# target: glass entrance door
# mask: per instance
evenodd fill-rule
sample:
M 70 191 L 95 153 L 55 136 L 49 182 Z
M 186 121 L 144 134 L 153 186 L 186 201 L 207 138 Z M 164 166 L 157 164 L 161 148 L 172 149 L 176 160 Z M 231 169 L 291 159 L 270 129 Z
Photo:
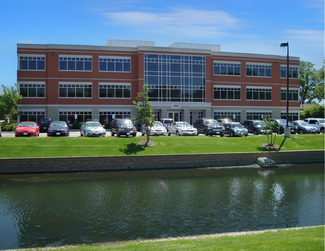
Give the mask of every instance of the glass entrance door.
M 175 121 L 180 121 L 180 112 L 168 112 L 168 118 L 170 118 L 174 120 Z

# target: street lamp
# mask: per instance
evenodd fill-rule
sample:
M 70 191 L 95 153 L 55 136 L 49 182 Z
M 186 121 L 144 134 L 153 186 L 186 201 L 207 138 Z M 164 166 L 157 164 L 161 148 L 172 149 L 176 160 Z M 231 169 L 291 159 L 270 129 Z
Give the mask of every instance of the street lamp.
M 280 46 L 281 47 L 287 47 L 287 91 L 286 95 L 287 101 L 286 118 L 286 127 L 284 131 L 284 135 L 286 138 L 290 138 L 290 129 L 288 125 L 288 121 L 289 107 L 289 42 L 285 43 L 281 43 Z

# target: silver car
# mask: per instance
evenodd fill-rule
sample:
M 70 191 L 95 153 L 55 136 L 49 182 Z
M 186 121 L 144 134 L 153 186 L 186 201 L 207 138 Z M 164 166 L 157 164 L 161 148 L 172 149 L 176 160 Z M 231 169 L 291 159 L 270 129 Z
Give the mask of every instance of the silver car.
M 197 134 L 197 129 L 195 128 L 187 122 L 183 122 L 181 121 L 179 122 L 174 122 L 169 128 L 168 135 L 175 134 L 178 136 L 182 136 L 186 135 L 191 136 L 196 136 Z
M 90 121 L 83 124 L 80 129 L 80 136 L 97 136 L 97 137 L 101 136 L 105 137 L 106 135 L 106 131 L 102 125 L 98 122 L 92 121 Z
M 309 124 L 309 125 L 314 126 L 317 128 L 317 132 L 320 133 L 324 133 L 325 123 L 325 119 L 323 118 L 310 118 L 303 120 Z
M 167 136 L 167 130 L 165 126 L 160 122 L 159 121 L 155 121 L 153 127 L 149 127 L 150 135 L 151 136 Z M 142 136 L 143 136 L 147 134 L 147 131 L 148 127 L 144 125 L 141 126 L 141 130 Z
M 294 124 L 297 128 L 297 133 L 301 134 L 312 133 L 317 133 L 318 130 L 316 126 L 311 125 L 306 122 L 302 120 L 297 120 L 293 121 L 293 126 Z

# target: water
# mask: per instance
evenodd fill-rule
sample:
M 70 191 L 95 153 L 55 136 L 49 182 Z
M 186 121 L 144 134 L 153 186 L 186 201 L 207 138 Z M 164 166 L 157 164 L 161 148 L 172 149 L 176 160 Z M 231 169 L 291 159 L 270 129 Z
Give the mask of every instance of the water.
M 73 244 L 145 239 L 205 234 L 302 226 L 324 225 L 324 169 L 323 164 L 292 166 L 288 168 L 260 169 L 199 169 L 84 173 L 25 175 L 0 175 L 0 249 L 54 246 Z

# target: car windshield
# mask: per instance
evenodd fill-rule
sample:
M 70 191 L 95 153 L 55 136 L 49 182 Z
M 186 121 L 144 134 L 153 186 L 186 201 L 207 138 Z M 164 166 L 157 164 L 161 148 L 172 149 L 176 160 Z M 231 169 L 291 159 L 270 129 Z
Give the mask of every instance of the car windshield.
M 205 125 L 210 126 L 217 126 L 220 124 L 215 120 L 205 120 Z
M 304 122 L 297 122 L 299 125 L 304 126 L 309 126 L 309 124 L 308 123 L 303 121 Z
M 191 126 L 189 123 L 185 122 L 176 122 L 176 124 L 175 122 L 176 126 L 183 128 L 190 128 Z
M 253 125 L 258 126 L 265 126 L 266 125 L 264 121 L 257 121 L 253 123 L 255 124 Z
M 52 122 L 50 126 L 51 127 L 67 127 L 67 124 L 64 122 Z
M 243 126 L 239 123 L 235 123 L 234 125 L 233 123 L 231 127 L 234 128 L 242 128 Z
M 133 124 L 131 120 L 118 120 L 117 123 L 118 126 L 133 126 Z
M 46 119 L 40 119 L 39 123 L 50 123 L 51 121 L 52 120 Z
M 163 127 L 163 124 L 160 122 L 154 122 L 153 127 Z
M 102 125 L 100 123 L 96 122 L 87 122 L 86 125 L 88 127 L 101 127 Z
M 17 126 L 20 127 L 36 127 L 36 123 L 32 123 L 31 121 L 31 123 L 25 122 L 23 123 L 21 123 Z
M 166 124 L 170 125 L 174 122 L 173 121 L 172 119 L 168 120 L 164 120 L 163 123 Z

